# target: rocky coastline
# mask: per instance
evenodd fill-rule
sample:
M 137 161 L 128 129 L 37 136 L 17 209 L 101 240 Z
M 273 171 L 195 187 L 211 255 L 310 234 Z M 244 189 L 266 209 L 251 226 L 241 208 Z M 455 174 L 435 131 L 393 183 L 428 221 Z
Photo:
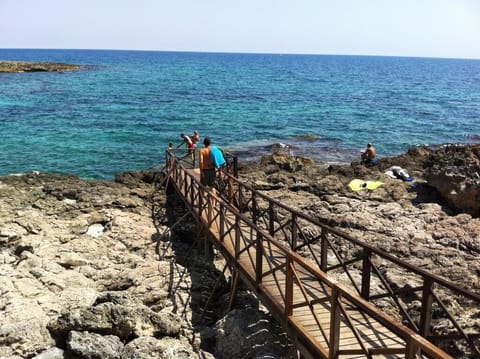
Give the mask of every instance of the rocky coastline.
M 284 357 L 289 343 L 280 327 L 245 288 L 239 291 L 234 309 L 227 313 L 229 276 L 221 271 L 225 264 L 220 255 L 208 260 L 196 245 L 197 231 L 182 205 L 162 189 L 160 172 L 121 173 L 114 181 L 83 180 L 75 176 L 37 173 L 0 177 L 0 358 L 233 358 Z M 405 260 L 480 293 L 480 209 L 480 145 L 466 146 L 440 146 L 434 150 L 416 146 L 400 157 L 382 158 L 378 166 L 317 164 L 308 159 L 279 153 L 264 157 L 256 163 L 240 165 L 240 177 L 268 195 Z M 382 181 L 383 185 L 374 190 L 353 191 L 347 186 L 353 178 Z M 408 182 L 385 174 L 394 165 L 407 170 L 415 180 Z M 479 308 L 472 308 L 469 326 L 480 327 Z M 213 301 L 206 305 L 216 284 Z
M 51 62 L 38 62 L 18 61 L 14 61 L 0 60 L 0 73 L 11 73 L 34 72 L 60 72 L 75 71 L 79 70 L 84 69 L 84 66 L 77 65 L 73 64 L 57 63 Z

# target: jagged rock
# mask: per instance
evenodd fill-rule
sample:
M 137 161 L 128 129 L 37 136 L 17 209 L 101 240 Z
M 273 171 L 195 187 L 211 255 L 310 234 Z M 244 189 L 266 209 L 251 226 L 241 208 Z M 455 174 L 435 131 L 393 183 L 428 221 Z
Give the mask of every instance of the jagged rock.
M 18 355 L 22 357 L 29 357 L 34 355 L 41 351 L 54 345 L 54 341 L 50 334 L 46 329 L 43 321 L 32 318 L 31 319 L 15 323 L 7 323 L 3 322 L 0 327 L 0 353 L 3 351 L 1 347 L 8 347 L 12 354 Z
M 203 351 L 198 353 L 194 351 L 188 346 L 176 340 L 169 338 L 158 339 L 150 337 L 139 337 L 126 344 L 121 359 L 171 359 L 175 358 L 184 359 L 198 359 L 202 358 L 209 359 L 213 359 L 213 355 Z
M 452 145 L 442 147 L 437 150 L 432 152 L 425 164 L 425 178 L 429 184 L 437 189 L 444 199 L 446 199 L 450 205 L 458 211 L 471 214 L 476 217 L 480 217 L 480 145 L 474 146 L 458 146 Z
M 59 317 L 49 322 L 48 327 L 49 331 L 57 338 L 66 337 L 72 331 L 88 331 L 94 333 L 99 333 L 107 335 L 114 335 L 124 340 L 131 335 L 135 326 L 134 318 L 130 315 L 129 308 L 111 303 L 103 303 L 94 307 L 82 308 L 62 313 Z
M 68 336 L 66 350 L 67 354 L 73 357 L 76 357 L 88 359 L 119 359 L 123 350 L 124 345 L 119 338 L 113 335 L 102 335 L 94 333 L 71 331 Z
M 32 359 L 65 359 L 65 354 L 64 350 L 56 347 L 53 347 L 48 349 L 33 357 Z
M 227 348 L 236 352 L 253 353 L 239 344 L 247 342 L 256 348 L 266 342 L 275 342 L 281 335 L 281 327 L 269 326 L 269 338 L 259 317 L 245 314 L 243 320 L 262 324 L 259 335 L 249 335 L 234 326 L 235 315 L 224 320 L 227 330 L 218 330 L 218 338 L 207 328 L 193 327 L 192 323 L 200 318 L 219 272 L 204 268 L 203 255 L 194 254 L 193 240 L 199 237 L 195 223 L 190 216 L 170 232 L 169 227 L 175 214 L 177 219 L 186 213 L 182 206 L 164 208 L 167 198 L 163 191 L 155 190 L 155 182 L 161 174 L 127 174 L 118 176 L 118 182 L 82 180 L 74 176 L 34 173 L 24 175 L 0 177 L 0 283 L 1 339 L 11 338 L 0 345 L 0 356 L 12 358 L 46 354 L 52 347 L 51 339 L 64 346 L 69 332 L 95 329 L 99 335 L 121 334 L 127 348 L 135 336 L 148 337 L 154 347 L 161 341 L 158 357 L 193 355 L 191 350 L 210 349 L 216 345 L 220 353 Z M 257 182 L 266 194 L 319 220 L 403 259 L 478 292 L 480 267 L 480 219 L 454 209 L 424 180 L 423 165 L 433 150 L 413 147 L 407 154 L 392 158 L 382 158 L 378 166 L 368 168 L 357 165 L 303 165 L 299 170 L 294 161 L 291 165 L 242 165 L 241 177 L 249 183 Z M 224 314 L 229 300 L 227 278 L 223 278 L 215 294 L 206 325 L 213 323 Z M 346 184 L 360 173 L 363 180 L 380 180 L 385 183 L 375 191 L 352 192 Z M 400 165 L 416 178 L 415 186 L 385 176 L 384 171 L 391 165 Z M 235 310 L 247 308 L 258 313 L 258 302 L 240 289 Z M 400 286 L 413 285 L 406 276 L 391 270 L 387 278 L 392 281 L 408 281 Z M 465 320 L 472 327 L 478 324 L 478 308 L 472 308 Z M 316 238 L 320 234 L 313 228 L 302 224 L 299 230 L 308 238 Z M 98 237 L 87 235 L 88 227 L 100 224 L 104 230 Z M 387 300 L 379 300 L 377 305 L 388 313 L 392 308 Z M 20 344 L 14 340 L 21 331 L 31 331 Z M 406 305 L 413 316 L 418 307 L 414 300 Z M 47 332 L 47 323 L 57 323 L 55 331 Z M 319 241 L 311 243 L 313 250 L 319 251 Z M 182 320 L 168 312 L 182 313 Z M 37 340 L 46 332 L 48 341 Z M 59 318 L 66 323 L 63 329 L 58 325 Z M 458 303 L 453 300 L 448 304 L 455 308 Z M 340 252 L 352 251 L 347 245 Z M 134 355 L 141 358 L 143 351 Z M 233 357 L 228 351 L 224 357 Z M 344 280 L 333 275 L 334 280 Z M 303 255 L 309 256 L 304 247 Z M 259 207 L 267 205 L 260 201 Z
M 285 348 L 281 345 L 285 342 L 284 338 L 276 337 L 274 333 L 278 333 L 277 323 L 270 317 L 257 311 L 253 308 L 242 309 L 234 309 L 216 324 L 217 336 L 215 355 L 219 358 L 260 358 L 264 357 L 277 358 L 281 358 L 285 357 Z
M 180 330 L 181 320 L 176 314 L 169 312 L 163 312 L 157 313 L 142 304 L 127 306 L 106 302 L 92 307 L 76 309 L 64 313 L 59 317 L 48 324 L 48 328 L 55 337 L 65 337 L 70 331 L 85 331 L 107 335 L 114 335 L 118 337 L 122 340 L 127 340 L 131 335 L 140 336 L 145 336 L 160 337 L 165 335 L 174 336 L 178 334 Z
M 261 163 L 262 166 L 269 166 L 274 165 L 283 170 L 291 172 L 295 172 L 299 171 L 308 166 L 313 164 L 313 160 L 304 157 L 298 156 L 291 156 L 287 154 L 275 153 L 276 154 L 262 156 Z

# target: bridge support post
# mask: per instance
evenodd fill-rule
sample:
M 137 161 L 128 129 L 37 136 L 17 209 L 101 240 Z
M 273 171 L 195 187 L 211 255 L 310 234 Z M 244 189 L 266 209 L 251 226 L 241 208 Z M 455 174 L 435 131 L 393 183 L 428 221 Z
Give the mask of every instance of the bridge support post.
M 297 242 L 298 236 L 297 217 L 295 213 L 292 213 L 291 224 L 291 249 L 296 252 Z
M 269 224 L 269 234 L 272 236 L 274 236 L 275 230 L 275 224 L 274 211 L 272 201 L 271 203 L 270 201 L 268 210 Z
M 331 312 L 330 325 L 329 350 L 329 359 L 337 359 L 339 355 L 340 329 L 341 312 L 338 301 L 340 298 L 340 294 L 337 288 L 333 286 L 331 294 Z
M 204 240 L 204 257 L 206 261 L 211 261 L 213 258 L 213 248 L 209 240 L 207 235 L 205 235 L 203 236 Z
M 423 287 L 422 302 L 420 322 L 419 333 L 421 336 L 426 337 L 430 334 L 430 330 L 432 315 L 432 311 L 433 297 L 432 295 L 433 281 L 425 276 Z
M 235 304 L 235 300 L 238 288 L 238 283 L 239 275 L 238 270 L 234 269 L 233 274 L 233 278 L 231 290 L 230 299 L 228 307 L 228 311 L 231 311 L 233 307 Z
M 259 284 L 262 282 L 263 264 L 263 252 L 264 254 L 263 245 L 263 239 L 262 235 L 259 230 L 258 232 L 257 230 L 256 237 L 256 262 L 255 266 L 256 283 Z
M 328 267 L 328 245 L 327 232 L 325 228 L 322 228 L 321 233 L 321 243 L 320 264 L 320 269 L 324 272 L 326 272 Z
M 288 254 L 286 257 L 286 281 L 285 286 L 286 284 L 285 293 L 285 321 L 288 322 L 288 317 L 292 316 L 293 312 L 293 274 L 294 276 L 292 265 L 292 260 L 291 258 Z
M 371 255 L 372 253 L 370 249 L 366 248 L 365 247 L 363 251 L 362 268 L 362 279 L 361 296 L 368 301 L 370 292 L 371 270 Z

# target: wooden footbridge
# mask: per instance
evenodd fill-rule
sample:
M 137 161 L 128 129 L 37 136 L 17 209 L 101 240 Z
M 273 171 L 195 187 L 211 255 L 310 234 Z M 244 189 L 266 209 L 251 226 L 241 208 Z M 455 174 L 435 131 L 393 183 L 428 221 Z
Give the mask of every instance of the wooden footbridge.
M 222 191 L 214 193 L 200 184 L 199 174 L 190 155 L 181 156 L 175 151 L 167 151 L 166 166 L 169 184 L 174 187 L 203 228 L 207 238 L 223 255 L 234 273 L 234 283 L 240 278 L 286 330 L 294 345 L 294 352 L 304 358 L 442 358 L 463 357 L 480 358 L 480 324 L 475 332 L 467 332 L 465 322 L 480 321 L 480 296 L 435 275 L 427 272 L 284 205 L 272 199 L 237 179 L 235 175 L 235 160 L 230 158 L 222 174 Z M 389 271 L 395 271 L 397 280 L 403 277 L 404 283 L 394 283 L 389 275 Z M 462 307 L 471 309 L 468 313 L 461 312 Z

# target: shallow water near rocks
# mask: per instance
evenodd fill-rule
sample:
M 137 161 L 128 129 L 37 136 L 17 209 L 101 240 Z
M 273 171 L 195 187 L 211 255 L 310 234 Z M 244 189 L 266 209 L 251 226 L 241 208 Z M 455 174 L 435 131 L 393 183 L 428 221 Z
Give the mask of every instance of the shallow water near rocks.
M 374 142 L 380 157 L 406 152 L 409 146 L 421 144 L 480 142 L 480 60 L 350 56 L 196 53 L 78 50 L 18 50 L 0 49 L 0 59 L 61 62 L 85 65 L 87 70 L 61 73 L 0 74 L 0 174 L 20 173 L 36 170 L 43 172 L 70 173 L 83 177 L 112 179 L 119 172 L 151 168 L 164 162 L 164 151 L 169 142 L 181 144 L 180 133 L 198 130 L 201 137 L 210 136 L 214 144 L 239 154 L 241 159 L 250 159 L 269 151 L 273 143 L 291 144 L 293 154 L 307 156 L 323 162 L 349 162 L 357 159 L 367 142 Z

